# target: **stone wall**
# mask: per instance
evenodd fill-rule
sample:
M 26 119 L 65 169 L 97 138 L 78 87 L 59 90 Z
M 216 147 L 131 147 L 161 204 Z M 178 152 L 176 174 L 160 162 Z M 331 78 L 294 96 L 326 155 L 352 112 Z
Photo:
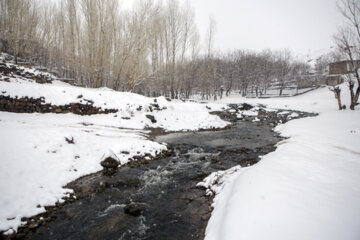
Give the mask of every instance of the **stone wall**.
M 80 115 L 106 114 L 111 113 L 115 113 L 119 110 L 115 109 L 103 109 L 93 106 L 93 102 L 91 100 L 87 100 L 87 104 L 72 103 L 65 105 L 58 106 L 45 103 L 45 99 L 43 97 L 39 98 L 33 98 L 25 97 L 19 98 L 17 97 L 13 98 L 9 96 L 0 95 L 0 111 L 4 111 L 18 113 L 36 113 L 34 112 L 43 113 L 72 113 Z
M 37 74 L 37 75 L 22 68 L 17 67 L 17 65 L 13 65 L 9 66 L 2 62 L 0 62 L 0 80 L 5 81 L 9 81 L 7 80 L 9 77 L 13 77 L 20 76 L 26 79 L 34 80 L 38 83 L 52 83 L 53 79 L 47 74 Z

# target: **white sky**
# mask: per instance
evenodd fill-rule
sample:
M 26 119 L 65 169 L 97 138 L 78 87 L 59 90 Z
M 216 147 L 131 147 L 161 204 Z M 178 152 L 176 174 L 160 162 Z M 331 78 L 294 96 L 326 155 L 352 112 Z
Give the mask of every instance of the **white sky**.
M 336 7 L 336 0 L 189 0 L 196 13 L 196 18 L 203 40 L 208 24 L 209 15 L 213 15 L 216 21 L 217 29 L 215 40 L 215 45 L 218 50 L 224 51 L 236 48 L 258 50 L 269 48 L 273 49 L 288 48 L 296 54 L 305 55 L 311 52 L 329 49 L 333 45 L 332 41 L 332 37 L 342 23 L 342 19 Z M 135 0 L 123 0 L 125 6 L 131 4 Z M 179 0 L 184 3 L 187 0 Z

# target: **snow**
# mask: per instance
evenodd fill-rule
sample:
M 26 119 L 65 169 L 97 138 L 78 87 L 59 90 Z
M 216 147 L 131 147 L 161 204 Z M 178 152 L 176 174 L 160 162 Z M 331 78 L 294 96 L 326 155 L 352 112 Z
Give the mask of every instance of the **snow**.
M 288 116 L 288 119 L 296 118 L 299 117 L 299 114 L 294 112 Z
M 285 115 L 290 113 L 287 111 L 283 111 L 277 114 L 280 115 Z
M 10 83 L 0 81 L 0 92 L 13 97 L 45 97 L 45 102 L 56 105 L 62 105 L 72 103 L 84 103 L 85 99 L 93 100 L 95 107 L 120 109 L 116 114 L 82 116 L 71 114 L 25 114 L 0 112 L 0 150 L 1 154 L 0 183 L 0 230 L 12 234 L 22 223 L 20 218 L 32 216 L 45 211 L 44 207 L 61 201 L 73 191 L 64 187 L 68 183 L 82 176 L 101 170 L 100 162 L 104 154 L 114 153 L 123 165 L 132 157 L 149 153 L 154 156 L 159 152 L 167 149 L 166 145 L 148 140 L 146 127 L 161 127 L 168 131 L 188 131 L 202 128 L 225 127 L 228 123 L 208 112 L 227 108 L 225 103 L 236 103 L 265 104 L 268 112 L 272 109 L 295 110 L 319 113 L 319 116 L 294 120 L 278 126 L 274 129 L 287 139 L 279 143 L 276 151 L 264 156 L 258 164 L 244 168 L 237 166 L 228 170 L 213 173 L 198 185 L 207 188 L 207 195 L 215 195 L 213 205 L 214 209 L 206 230 L 206 240 L 255 239 L 283 240 L 288 239 L 300 240 L 331 239 L 360 240 L 360 111 L 338 111 L 334 94 L 324 87 L 296 97 L 261 99 L 248 99 L 233 95 L 218 102 L 205 105 L 191 102 L 168 101 L 164 98 L 147 98 L 136 94 L 116 92 L 106 88 L 98 89 L 88 89 L 76 87 L 56 81 L 51 84 L 39 84 L 19 78 L 11 78 Z M 150 185 L 157 181 L 167 181 L 167 172 L 154 169 L 147 178 Z M 343 103 L 348 104 L 349 96 L 346 85 L 342 85 Z M 242 111 L 238 116 L 257 116 L 257 109 Z M 156 102 L 161 110 L 151 111 L 150 106 Z M 145 116 L 149 114 L 153 115 L 158 122 L 153 123 Z M 68 143 L 65 138 L 74 139 L 74 144 Z M 289 118 L 297 118 L 298 114 L 290 114 Z M 110 210 L 122 206 L 113 206 Z M 143 110 L 137 110 L 141 105 Z
M 252 122 L 260 122 L 260 119 L 256 117 Z
M 241 112 L 242 115 L 247 116 L 257 116 L 258 114 L 258 112 L 256 110 L 252 109 L 250 110 L 245 110 Z
M 101 158 L 100 162 L 101 162 L 109 158 L 110 158 L 114 160 L 118 163 L 119 163 L 120 165 L 121 161 L 115 153 L 111 150 L 109 150 L 107 154 L 103 154 L 103 156 Z M 123 155 L 125 155 L 124 153 Z
M 241 168 L 240 166 L 236 166 L 227 170 L 223 171 L 214 172 L 207 177 L 201 182 L 197 184 L 198 187 L 202 187 L 206 189 L 206 195 L 209 196 L 213 196 L 214 194 L 218 194 L 220 193 L 227 182 L 231 182 L 230 179 L 232 177 L 238 172 L 243 170 L 246 168 Z
M 45 97 L 45 103 L 56 105 L 64 105 L 72 103 L 79 103 L 86 104 L 86 100 L 90 100 L 94 101 L 94 106 L 104 109 L 114 108 L 119 110 L 113 122 L 119 127 L 127 128 L 142 129 L 148 126 L 156 128 L 159 127 L 169 131 L 194 130 L 202 128 L 206 129 L 213 127 L 220 128 L 224 127 L 228 124 L 223 121 L 218 117 L 210 114 L 205 105 L 189 102 L 174 101 L 168 102 L 164 97 L 154 98 L 148 98 L 137 94 L 129 93 L 120 93 L 106 88 L 98 89 L 81 88 L 62 83 L 46 84 L 39 84 L 20 80 L 9 83 L 0 81 L 0 87 L 1 91 L 5 91 L 6 96 L 17 97 L 21 98 L 26 96 L 36 98 Z M 156 111 L 156 117 L 157 123 L 153 124 L 144 116 L 151 113 L 149 106 L 156 103 L 160 105 L 160 109 L 167 108 L 161 111 Z M 144 107 L 143 112 L 136 109 L 140 106 Z M 131 121 L 121 119 L 125 117 L 131 118 Z
M 360 141 L 360 111 L 338 111 L 333 94 L 326 87 L 303 95 L 285 99 L 246 99 L 248 103 L 262 103 L 275 108 L 303 110 L 310 112 L 320 112 L 319 116 L 294 120 L 278 126 L 275 130 L 288 139 L 279 143 L 276 151 L 264 156 L 258 164 L 237 171 L 224 179 L 225 183 L 217 193 L 213 203 L 214 209 L 206 230 L 206 240 L 250 239 L 267 239 L 272 240 L 295 239 L 336 239 L 355 240 L 360 239 Z M 341 85 L 344 104 L 349 98 L 346 85 Z M 233 99 L 222 101 L 241 102 L 245 99 Z M 215 187 L 208 185 L 208 190 Z
M 71 114 L 45 114 L 35 113 L 31 114 L 19 113 L 0 112 L 0 150 L 1 154 L 0 183 L 0 190 L 2 194 L 0 201 L 0 230 L 10 234 L 23 224 L 21 217 L 30 217 L 45 211 L 45 206 L 49 206 L 65 201 L 62 199 L 72 193 L 71 189 L 64 188 L 68 183 L 82 176 L 102 170 L 100 163 L 104 154 L 114 153 L 121 164 L 126 164 L 133 156 L 143 156 L 148 153 L 154 156 L 167 149 L 166 144 L 162 144 L 151 141 L 148 137 L 149 131 L 143 130 L 147 127 L 160 127 L 167 131 L 187 131 L 211 128 L 221 128 L 230 124 L 211 114 L 204 104 L 175 101 L 168 102 L 164 97 L 150 98 L 131 93 L 120 93 L 106 88 L 96 89 L 86 89 L 55 81 L 51 84 L 39 84 L 19 78 L 12 78 L 9 83 L 0 81 L 0 92 L 7 96 L 16 97 L 45 97 L 45 102 L 56 105 L 63 105 L 73 103 L 84 103 L 84 99 L 93 100 L 96 107 L 118 109 L 118 113 L 87 116 Z M 151 104 L 158 104 L 161 110 L 150 110 Z M 157 122 L 153 123 L 145 116 L 149 114 L 154 116 Z M 214 105 L 214 108 L 221 108 L 226 105 Z M 74 140 L 74 144 L 69 143 L 66 138 Z M 141 106 L 141 110 L 136 110 Z

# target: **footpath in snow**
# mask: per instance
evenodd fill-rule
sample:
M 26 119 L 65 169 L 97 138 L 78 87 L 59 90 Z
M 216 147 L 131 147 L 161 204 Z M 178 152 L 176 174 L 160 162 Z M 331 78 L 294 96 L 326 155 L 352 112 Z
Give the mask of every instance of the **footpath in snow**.
M 275 152 L 268 154 L 256 165 L 246 168 L 236 168 L 210 176 L 202 184 L 206 185 L 217 193 L 213 203 L 214 209 L 206 230 L 206 240 L 230 240 L 237 239 L 256 240 L 260 239 L 277 240 L 297 239 L 302 240 L 316 240 L 320 239 L 335 240 L 360 240 L 360 111 L 358 106 L 356 111 L 338 111 L 336 101 L 332 93 L 326 87 L 303 95 L 291 98 L 257 99 L 230 98 L 223 101 L 230 103 L 236 102 L 261 103 L 273 108 L 292 109 L 319 113 L 319 116 L 295 120 L 279 126 L 274 129 L 287 139 L 279 143 Z M 347 104 L 349 99 L 347 86 L 342 84 L 343 103 Z M 213 179 L 218 177 L 223 176 L 218 182 L 218 186 L 211 185 Z

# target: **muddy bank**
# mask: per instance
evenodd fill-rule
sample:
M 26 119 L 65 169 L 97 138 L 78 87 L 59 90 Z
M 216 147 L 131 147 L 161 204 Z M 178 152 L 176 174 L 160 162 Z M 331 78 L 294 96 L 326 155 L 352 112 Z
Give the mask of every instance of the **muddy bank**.
M 197 188 L 196 184 L 213 172 L 230 168 L 237 165 L 246 166 L 259 162 L 259 156 L 263 155 L 274 150 L 274 146 L 281 138 L 272 131 L 273 124 L 286 121 L 293 112 L 286 113 L 259 111 L 258 116 L 239 116 L 242 105 L 234 105 L 227 111 L 215 113 L 225 119 L 233 122 L 231 128 L 218 131 L 210 131 L 178 133 L 156 136 L 155 141 L 170 143 L 173 152 L 163 158 L 151 161 L 146 161 L 121 167 L 114 175 L 108 176 L 98 173 L 84 177 L 66 186 L 74 189 L 77 200 L 55 209 L 52 213 L 51 220 L 32 229 L 25 231 L 26 235 L 13 236 L 14 238 L 37 239 L 182 239 L 203 239 L 206 225 L 211 213 L 211 200 L 205 194 L 204 189 Z M 308 114 L 298 112 L 296 117 L 304 117 Z

